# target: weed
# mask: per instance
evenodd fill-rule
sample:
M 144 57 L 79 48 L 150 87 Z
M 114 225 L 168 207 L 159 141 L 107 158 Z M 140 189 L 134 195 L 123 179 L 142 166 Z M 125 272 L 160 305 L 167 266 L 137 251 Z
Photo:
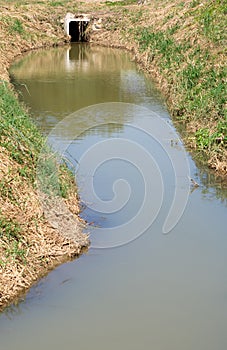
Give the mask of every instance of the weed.
M 163 21 L 163 24 L 167 23 L 167 22 L 175 16 L 173 15 L 175 14 L 171 13 L 167 15 Z
M 185 6 L 185 2 L 181 2 L 177 5 L 179 8 L 183 8 Z
M 42 192 L 51 196 L 56 196 L 60 195 L 59 183 L 58 178 L 58 166 L 56 158 L 53 154 L 49 153 L 44 154 L 46 155 L 43 154 L 38 164 L 37 175 L 38 184 L 39 188 Z
M 22 23 L 19 19 L 15 19 L 10 28 L 11 33 L 12 32 L 16 32 L 20 34 L 23 34 L 24 32 L 24 28 Z
M 199 5 L 200 4 L 200 0 L 193 0 L 190 4 L 190 8 L 193 8 Z
M 26 264 L 26 259 L 27 245 L 23 241 L 21 233 L 21 229 L 20 225 L 16 222 L 12 220 L 7 218 L 3 215 L 0 212 L 0 236 L 2 247 L 4 247 L 4 255 L 5 259 L 1 259 L 0 264 L 4 268 L 10 260 L 23 262 L 21 263 Z
M 143 14 L 143 11 L 142 10 L 138 10 L 140 11 L 130 14 L 130 21 L 133 23 L 137 23 L 141 18 Z M 124 10 L 126 10 L 125 8 Z
M 4 84 L 0 84 L 0 125 L 1 129 L 0 140 L 0 145 L 6 148 L 9 152 L 12 158 L 21 165 L 25 165 L 31 169 L 34 169 L 34 164 L 38 156 L 39 151 L 43 144 L 43 139 L 37 128 L 30 119 L 25 112 L 23 108 L 5 82 Z
M 14 241 L 9 248 L 6 249 L 6 258 L 11 259 L 14 261 L 18 260 L 24 264 L 26 264 L 26 249 L 22 248 L 22 242 Z
M 51 1 L 50 4 L 50 6 L 54 6 L 52 7 L 59 6 L 64 6 L 64 3 L 61 1 Z
M 172 66 L 179 65 L 183 59 L 182 53 L 187 47 L 187 43 L 182 44 L 180 43 L 175 43 L 171 36 L 173 31 L 170 29 L 166 32 L 156 31 L 152 28 L 145 28 L 137 34 L 138 39 L 140 46 L 141 51 L 149 50 L 151 56 L 155 56 L 156 55 L 160 55 L 160 64 L 163 69 L 169 68 Z
M 218 122 L 216 129 L 212 132 L 207 128 L 202 128 L 198 130 L 195 134 L 196 140 L 196 142 L 198 149 L 203 150 L 209 148 L 211 148 L 220 147 L 220 143 L 221 144 L 226 147 L 227 145 L 227 123 L 225 122 Z
M 60 163 L 56 155 L 46 148 L 45 153 L 39 161 L 37 171 L 37 178 L 39 190 L 51 197 L 59 196 L 64 198 L 68 198 L 68 192 L 72 185 L 71 176 L 70 172 L 65 164 L 60 164 Z
M 136 0 L 124 0 L 120 1 L 107 1 L 104 3 L 108 6 L 126 6 L 131 4 L 136 3 Z
M 29 168 L 30 167 L 24 166 L 22 167 L 18 170 L 20 176 L 25 178 L 27 179 L 31 178 L 29 177 L 32 176 L 31 171 Z M 32 181 L 34 181 L 34 178 L 32 178 Z
M 226 5 L 225 1 L 217 1 L 213 2 L 208 2 L 198 9 L 196 18 L 200 25 L 201 30 L 204 35 L 208 38 L 215 43 L 226 43 Z
M 17 33 L 21 35 L 25 33 L 25 31 L 24 27 L 22 23 L 19 19 L 10 17 L 11 16 L 2 16 L 1 19 L 0 19 L 7 29 L 10 34 L 14 34 Z
M 13 178 L 9 179 L 10 180 L 3 178 L 0 182 L 0 195 L 4 200 L 8 199 L 13 203 L 17 203 L 17 201 L 12 188 L 11 183 L 13 180 Z
M 199 80 L 201 76 L 202 69 L 202 65 L 200 61 L 198 61 L 194 63 L 189 63 L 186 68 L 181 71 L 182 83 L 183 88 L 187 90 L 194 88 L 198 83 Z
M 21 229 L 19 224 L 9 219 L 8 219 L 0 213 L 0 238 L 6 238 L 9 242 L 11 239 L 15 240 L 13 239 L 19 240 L 20 236 Z
M 5 261 L 2 259 L 0 259 L 0 267 L 6 268 L 5 267 L 7 263 L 5 262 L 7 261 Z
M 205 149 L 209 147 L 210 145 L 210 132 L 208 128 L 201 128 L 203 129 L 199 129 L 195 134 L 196 140 L 196 142 L 198 149 Z
M 179 24 L 175 24 L 173 27 L 169 28 L 168 33 L 169 35 L 173 35 L 179 28 L 180 30 L 180 25 Z

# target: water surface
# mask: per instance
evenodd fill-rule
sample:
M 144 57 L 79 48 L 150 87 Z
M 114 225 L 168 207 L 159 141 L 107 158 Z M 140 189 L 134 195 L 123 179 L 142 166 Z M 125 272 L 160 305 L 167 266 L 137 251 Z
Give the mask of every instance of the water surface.
M 18 307 L 9 308 L 0 316 L 1 349 L 71 349 L 120 349 L 193 350 L 225 350 L 227 346 L 226 326 L 227 320 L 227 272 L 226 197 L 223 190 L 216 191 L 215 183 L 204 183 L 204 179 L 189 156 L 190 175 L 201 185 L 197 188 L 191 187 L 185 211 L 173 229 L 167 234 L 163 234 L 163 225 L 172 203 L 178 180 L 183 194 L 187 187 L 187 179 L 179 164 L 173 164 L 167 152 L 185 161 L 183 148 L 174 130 L 170 133 L 163 149 L 155 138 L 136 127 L 145 117 L 144 107 L 157 113 L 161 124 L 172 125 L 162 98 L 152 82 L 138 70 L 135 64 L 126 53 L 116 50 L 86 45 L 76 45 L 71 48 L 62 48 L 34 52 L 27 55 L 13 66 L 11 72 L 15 86 L 21 93 L 21 97 L 31 109 L 35 121 L 56 149 L 66 148 L 70 163 L 75 170 L 85 208 L 82 215 L 94 222 L 95 227 L 90 227 L 92 246 L 100 245 L 98 230 L 102 229 L 102 244 L 109 247 L 109 236 L 104 234 L 111 228 L 120 227 L 125 238 L 125 226 L 140 210 L 147 190 L 145 172 L 152 178 L 145 218 L 154 216 L 153 209 L 157 207 L 160 200 L 160 188 L 164 189 L 162 202 L 156 218 L 145 232 L 137 238 L 115 248 L 101 249 L 92 248 L 78 260 L 62 265 L 37 284 Z M 90 158 L 91 164 L 100 154 L 109 159 L 103 163 L 99 162 L 95 173 L 91 174 L 97 195 L 107 205 L 119 205 L 130 194 L 128 201 L 118 210 L 110 210 L 106 213 L 97 210 L 98 199 L 91 202 L 87 187 L 89 179 L 80 169 L 81 157 L 91 153 L 92 147 L 101 144 L 100 151 Z M 122 156 L 112 157 L 113 148 L 119 156 L 123 151 L 130 158 L 136 144 L 145 154 L 150 153 L 155 161 L 136 167 L 138 157 L 132 163 Z M 66 118 L 69 114 L 92 105 L 107 102 L 120 102 L 128 104 L 118 110 L 110 105 L 109 113 L 102 107 L 74 114 L 74 118 Z M 124 183 L 117 194 L 118 202 L 114 204 L 114 182 L 118 179 L 124 179 L 131 188 L 130 193 Z M 182 172 L 177 181 L 174 172 L 174 167 Z M 147 115 L 143 123 L 151 118 L 153 123 L 154 115 Z M 133 237 L 133 230 L 130 230 L 127 237 Z M 61 127 L 55 128 L 62 119 Z M 162 183 L 158 180 L 161 173 Z M 133 229 L 138 229 L 140 222 Z

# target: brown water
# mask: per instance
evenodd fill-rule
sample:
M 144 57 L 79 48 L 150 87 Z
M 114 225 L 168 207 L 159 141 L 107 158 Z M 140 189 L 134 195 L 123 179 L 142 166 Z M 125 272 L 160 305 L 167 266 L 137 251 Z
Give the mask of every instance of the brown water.
M 226 226 L 227 222 L 226 193 L 206 172 L 201 173 L 184 149 L 177 133 L 173 128 L 163 101 L 152 82 L 136 68 L 129 55 L 121 51 L 86 45 L 76 45 L 71 48 L 62 48 L 34 52 L 24 57 L 13 66 L 11 72 L 15 86 L 22 93 L 21 98 L 30 106 L 34 119 L 48 137 L 49 143 L 67 159 L 77 178 L 84 207 L 83 216 L 94 222 L 94 226 L 89 228 L 92 248 L 78 260 L 62 265 L 37 284 L 18 306 L 7 309 L 0 317 L 1 349 L 13 350 L 18 349 L 107 349 L 208 350 L 225 350 L 227 346 L 226 326 L 227 322 L 227 239 Z M 201 185 L 194 189 L 190 183 L 190 176 Z

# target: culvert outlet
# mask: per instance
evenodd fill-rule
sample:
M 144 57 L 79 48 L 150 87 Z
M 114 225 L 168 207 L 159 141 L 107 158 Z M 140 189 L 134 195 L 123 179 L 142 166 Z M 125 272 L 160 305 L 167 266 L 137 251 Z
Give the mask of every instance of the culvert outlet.
M 76 16 L 72 14 L 68 13 L 65 18 L 64 25 L 66 34 L 70 36 L 71 38 L 71 42 L 85 42 L 87 41 L 86 32 L 87 27 L 90 21 L 90 18 L 86 15 L 82 15 Z

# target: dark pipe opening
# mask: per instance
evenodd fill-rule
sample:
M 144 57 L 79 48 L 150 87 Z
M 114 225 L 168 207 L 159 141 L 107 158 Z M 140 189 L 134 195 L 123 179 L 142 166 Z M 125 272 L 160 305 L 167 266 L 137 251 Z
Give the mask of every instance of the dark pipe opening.
M 85 30 L 86 32 L 87 27 L 89 22 L 85 21 L 71 21 L 69 24 L 69 34 L 71 37 L 71 42 L 84 42 L 88 41 L 86 35 Z

